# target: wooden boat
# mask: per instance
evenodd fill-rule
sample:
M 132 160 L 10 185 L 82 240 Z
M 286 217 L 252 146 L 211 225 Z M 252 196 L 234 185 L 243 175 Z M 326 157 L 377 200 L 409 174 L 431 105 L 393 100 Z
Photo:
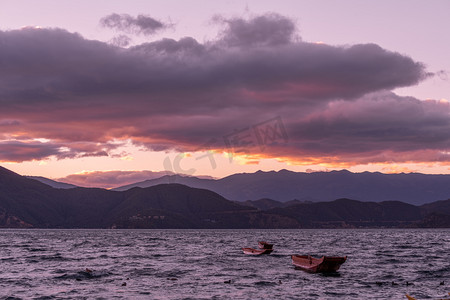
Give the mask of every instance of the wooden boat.
M 242 248 L 244 254 L 252 255 L 256 255 L 269 254 L 274 250 L 272 249 L 260 249 L 246 248 Z
M 417 300 L 417 299 L 407 294 L 406 295 L 407 299 L 410 300 Z M 440 299 L 443 300 L 447 300 L 450 298 L 446 298 L 444 299 Z M 450 297 L 450 292 L 448 294 Z
M 273 244 L 270 244 L 264 241 L 259 241 L 258 243 L 258 247 L 261 249 L 273 249 Z
M 295 266 L 305 271 L 313 273 L 328 272 L 336 272 L 340 267 L 346 260 L 348 256 L 341 257 L 324 256 L 320 258 L 315 258 L 310 256 L 304 255 L 291 255 L 292 261 Z

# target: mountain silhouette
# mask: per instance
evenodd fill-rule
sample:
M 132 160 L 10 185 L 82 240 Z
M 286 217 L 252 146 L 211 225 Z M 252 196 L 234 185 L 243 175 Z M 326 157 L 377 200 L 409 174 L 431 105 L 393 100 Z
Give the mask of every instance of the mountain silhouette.
M 264 199 L 244 203 L 231 201 L 210 190 L 190 187 L 177 183 L 167 183 L 145 188 L 136 187 L 123 191 L 114 191 L 96 188 L 76 188 L 66 189 L 54 188 L 39 181 L 19 175 L 0 166 L 0 227 L 13 228 L 336 228 L 409 227 L 450 227 L 450 200 L 440 201 L 418 206 L 397 201 L 365 202 L 348 199 L 342 199 L 326 202 L 304 202 L 297 200 L 286 202 Z
M 113 189 L 118 191 L 122 191 L 135 187 L 148 187 L 164 183 L 179 183 L 193 187 L 207 189 L 215 192 L 230 200 L 239 201 L 269 199 L 284 202 L 296 199 L 302 201 L 330 201 L 341 198 L 356 199 L 363 201 L 381 202 L 386 201 L 400 201 L 411 204 L 419 205 L 450 198 L 450 175 L 433 175 L 412 173 L 406 174 L 384 174 L 376 172 L 353 173 L 345 170 L 340 171 L 305 173 L 282 170 L 277 172 L 274 171 L 236 174 L 220 179 L 203 179 L 178 175 L 164 176 L 160 178 L 141 182 Z

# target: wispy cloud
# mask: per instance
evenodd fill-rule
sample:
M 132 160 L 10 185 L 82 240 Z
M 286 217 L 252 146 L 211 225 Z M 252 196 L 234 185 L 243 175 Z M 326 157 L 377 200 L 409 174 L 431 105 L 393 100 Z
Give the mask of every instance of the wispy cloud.
M 29 160 L 40 160 L 59 153 L 59 145 L 42 143 L 36 141 L 32 142 L 28 142 L 16 141 L 0 141 L 0 160 L 8 162 L 21 162 Z
M 110 40 L 110 43 L 115 46 L 120 47 L 126 47 L 130 45 L 132 41 L 133 40 L 129 37 L 125 35 L 118 35 Z
M 152 35 L 159 31 L 170 27 L 172 25 L 164 23 L 149 16 L 143 15 L 138 15 L 136 18 L 128 14 L 120 14 L 114 13 L 104 17 L 100 20 L 100 24 L 105 27 L 132 34 Z

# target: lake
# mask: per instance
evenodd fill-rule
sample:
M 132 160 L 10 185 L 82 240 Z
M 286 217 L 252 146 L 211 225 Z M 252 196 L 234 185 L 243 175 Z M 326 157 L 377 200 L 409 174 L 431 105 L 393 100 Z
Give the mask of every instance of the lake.
M 409 294 L 419 299 L 449 298 L 450 286 L 450 229 L 422 229 L 276 230 L 38 230 L 0 229 L 0 297 L 12 299 L 256 299 L 406 299 L 405 294 Z M 292 266 L 290 254 L 307 254 L 315 256 L 330 255 L 349 256 L 337 274 L 326 275 L 306 273 Z M 240 247 L 256 247 L 260 239 L 274 244 L 274 251 L 271 255 L 259 256 L 244 255 Z

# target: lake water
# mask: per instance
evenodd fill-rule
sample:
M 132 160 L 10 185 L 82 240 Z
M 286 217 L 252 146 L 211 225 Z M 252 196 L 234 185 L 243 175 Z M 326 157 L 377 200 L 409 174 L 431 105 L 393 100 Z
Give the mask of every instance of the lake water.
M 2 229 L 0 233 L 0 297 L 14 299 L 406 299 L 406 293 L 420 299 L 449 298 L 450 286 L 450 229 L 412 230 L 182 230 L 14 230 Z M 334 275 L 309 274 L 293 267 L 290 254 L 331 255 L 347 255 L 348 259 Z M 247 256 L 242 253 L 241 247 L 257 247 L 257 240 L 264 240 L 275 244 L 273 254 L 264 256 Z

